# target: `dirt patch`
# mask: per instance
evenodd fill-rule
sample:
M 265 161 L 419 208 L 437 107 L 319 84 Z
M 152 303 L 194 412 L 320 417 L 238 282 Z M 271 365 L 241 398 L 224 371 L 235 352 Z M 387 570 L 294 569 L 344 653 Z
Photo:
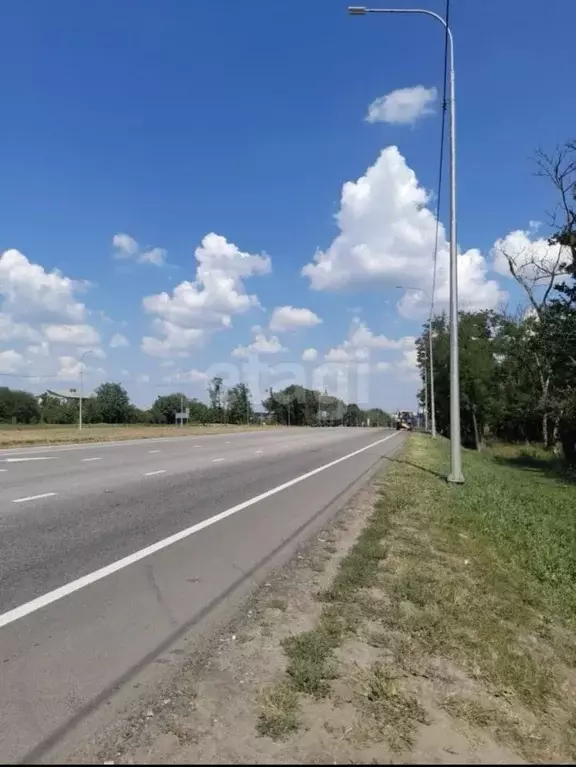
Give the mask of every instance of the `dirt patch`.
M 337 518 L 252 598 L 243 616 L 211 645 L 217 649 L 186 659 L 176 678 L 100 737 L 96 748 L 76 755 L 76 760 L 122 763 L 245 763 L 268 764 L 335 763 L 508 763 L 570 761 L 576 757 L 573 660 L 574 634 L 545 605 L 514 564 L 501 560 L 483 537 L 448 522 L 447 505 L 457 496 L 431 473 L 422 476 L 423 454 L 429 443 L 412 437 L 407 458 L 361 491 Z

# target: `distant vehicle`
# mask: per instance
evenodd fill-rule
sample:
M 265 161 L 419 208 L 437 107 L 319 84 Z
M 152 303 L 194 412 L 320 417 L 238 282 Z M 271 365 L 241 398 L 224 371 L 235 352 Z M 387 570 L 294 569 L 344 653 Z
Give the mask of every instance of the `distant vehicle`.
M 400 411 L 397 413 L 396 424 L 396 430 L 405 430 L 412 431 L 413 427 L 413 414 L 408 411 Z

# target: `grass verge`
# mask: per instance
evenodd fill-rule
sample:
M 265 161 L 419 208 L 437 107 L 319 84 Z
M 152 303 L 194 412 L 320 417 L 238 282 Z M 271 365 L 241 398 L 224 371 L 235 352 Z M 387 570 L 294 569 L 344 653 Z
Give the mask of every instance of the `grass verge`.
M 177 426 L 147 425 L 143 426 L 133 425 L 87 425 L 80 432 L 76 426 L 46 425 L 47 426 L 0 425 L 0 448 L 21 447 L 37 445 L 68 444 L 99 442 L 166 437 L 204 435 L 253 430 L 268 429 L 273 427 L 238 425 L 214 425 L 192 425 L 181 428 Z
M 348 738 L 383 740 L 394 750 L 409 750 L 428 724 L 440 721 L 441 713 L 470 730 L 472 740 L 483 738 L 531 761 L 576 760 L 576 641 L 576 485 L 546 456 L 508 447 L 464 455 L 465 486 L 449 487 L 441 478 L 447 470 L 448 443 L 413 434 L 406 449 L 383 478 L 378 502 L 355 546 L 343 560 L 331 585 L 317 596 L 323 606 L 317 624 L 312 630 L 285 638 L 282 644 L 287 660 L 286 674 L 280 685 L 284 695 L 273 699 L 293 729 L 298 726 L 299 709 L 294 699 L 352 704 L 362 722 Z

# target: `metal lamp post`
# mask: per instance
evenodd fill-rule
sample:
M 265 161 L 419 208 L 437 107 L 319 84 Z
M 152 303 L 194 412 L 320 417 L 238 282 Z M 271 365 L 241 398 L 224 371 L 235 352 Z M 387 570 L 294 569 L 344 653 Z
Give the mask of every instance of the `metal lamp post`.
M 453 40 L 452 31 L 444 18 L 431 10 L 416 8 L 387 8 L 377 9 L 362 7 L 349 7 L 348 12 L 354 16 L 385 13 L 390 14 L 416 14 L 430 16 L 442 24 L 446 32 L 448 43 L 449 69 L 450 133 L 450 313 L 450 431 L 451 453 L 451 471 L 447 478 L 449 482 L 459 484 L 464 482 L 461 460 L 460 392 L 459 375 L 458 326 L 458 274 L 456 228 L 456 147 L 455 108 L 455 78 Z
M 426 354 L 428 365 L 428 376 L 430 396 L 430 416 L 431 436 L 435 439 L 437 435 L 436 428 L 436 411 L 435 402 L 434 379 L 433 351 L 432 332 L 432 316 L 430 316 L 428 324 L 428 350 Z M 424 288 L 396 285 L 396 289 L 418 291 L 424 293 L 430 302 L 430 295 Z M 428 388 L 425 380 L 426 406 L 426 420 L 428 417 Z
M 93 354 L 92 350 L 86 350 L 80 357 L 80 369 L 79 373 L 80 377 L 80 387 L 79 410 L 79 418 L 78 429 L 82 431 L 83 425 L 83 387 L 84 369 L 84 365 L 83 361 L 86 356 Z

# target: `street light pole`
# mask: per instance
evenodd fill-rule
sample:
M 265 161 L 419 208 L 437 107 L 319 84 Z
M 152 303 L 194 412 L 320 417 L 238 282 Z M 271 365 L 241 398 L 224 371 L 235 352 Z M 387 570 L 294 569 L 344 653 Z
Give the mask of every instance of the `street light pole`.
M 450 431 L 451 453 L 451 471 L 447 479 L 450 483 L 460 484 L 464 482 L 461 461 L 460 391 L 459 374 L 458 327 L 458 274 L 456 228 L 456 137 L 455 114 L 455 70 L 452 32 L 446 20 L 431 10 L 415 8 L 399 8 L 373 9 L 362 7 L 348 7 L 350 15 L 365 15 L 375 13 L 402 14 L 416 14 L 430 16 L 442 24 L 446 32 L 448 45 L 449 69 L 450 133 L 450 308 Z
M 93 353 L 92 350 L 87 350 L 81 355 L 80 360 L 80 387 L 79 410 L 79 418 L 78 429 L 82 431 L 83 425 L 83 381 L 84 365 L 83 361 L 86 356 Z

